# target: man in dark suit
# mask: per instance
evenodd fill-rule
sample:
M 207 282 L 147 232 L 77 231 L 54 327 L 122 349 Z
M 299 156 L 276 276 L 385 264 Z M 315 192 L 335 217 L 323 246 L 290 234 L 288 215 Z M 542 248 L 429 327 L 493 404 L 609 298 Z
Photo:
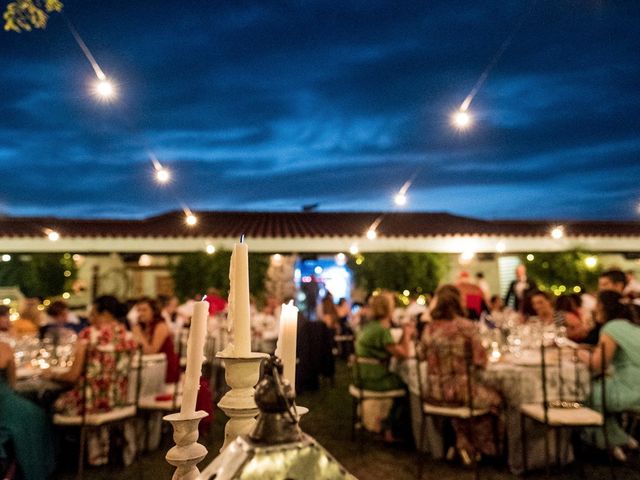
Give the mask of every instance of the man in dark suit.
M 510 301 L 513 300 L 513 308 L 517 311 L 522 311 L 524 307 L 524 303 L 529 293 L 537 289 L 537 285 L 532 279 L 528 278 L 525 265 L 519 264 L 516 268 L 516 279 L 512 281 L 510 285 L 504 300 L 505 306 L 510 306 Z

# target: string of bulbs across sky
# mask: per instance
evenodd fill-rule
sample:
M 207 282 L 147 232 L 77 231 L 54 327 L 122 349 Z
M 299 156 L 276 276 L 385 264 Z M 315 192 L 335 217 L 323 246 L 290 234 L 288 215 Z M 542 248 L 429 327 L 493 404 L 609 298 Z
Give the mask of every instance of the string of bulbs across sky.
M 452 126 L 461 132 L 468 130 L 473 124 L 473 116 L 470 112 L 470 106 L 491 72 L 507 49 L 517 32 L 533 10 L 537 0 L 533 0 L 525 13 L 510 32 L 459 107 L 451 114 L 450 121 Z M 91 93 L 101 102 L 108 103 L 116 101 L 118 97 L 118 90 L 117 83 L 106 75 L 85 42 L 67 16 L 63 13 L 62 15 L 73 37 L 94 71 L 96 79 L 91 86 Z M 153 170 L 155 181 L 160 185 L 168 185 L 172 179 L 172 172 L 167 166 L 163 165 L 151 149 L 147 147 L 147 155 Z M 393 196 L 393 203 L 398 207 L 403 207 L 408 203 L 408 192 L 421 171 L 419 167 Z M 189 227 L 194 227 L 198 222 L 198 218 L 182 199 L 177 197 L 184 215 L 185 224 Z M 381 214 L 373 222 L 366 231 L 365 235 L 368 240 L 375 240 L 378 235 L 377 230 L 385 215 Z M 50 228 L 44 228 L 43 231 L 50 241 L 57 241 L 60 237 L 60 233 Z M 556 225 L 551 231 L 551 236 L 556 239 L 564 237 L 564 228 Z M 355 243 L 350 246 L 350 252 L 353 256 L 359 253 L 359 246 Z M 215 253 L 215 248 L 211 245 L 207 245 L 206 249 L 207 253 Z

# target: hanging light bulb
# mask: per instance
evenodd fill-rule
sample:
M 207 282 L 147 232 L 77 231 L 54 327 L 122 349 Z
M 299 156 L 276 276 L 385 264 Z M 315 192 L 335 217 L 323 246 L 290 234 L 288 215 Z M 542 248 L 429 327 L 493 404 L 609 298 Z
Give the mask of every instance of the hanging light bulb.
M 472 119 L 470 114 L 465 110 L 459 110 L 453 114 L 452 118 L 452 122 L 454 126 L 460 130 L 464 130 L 470 127 Z

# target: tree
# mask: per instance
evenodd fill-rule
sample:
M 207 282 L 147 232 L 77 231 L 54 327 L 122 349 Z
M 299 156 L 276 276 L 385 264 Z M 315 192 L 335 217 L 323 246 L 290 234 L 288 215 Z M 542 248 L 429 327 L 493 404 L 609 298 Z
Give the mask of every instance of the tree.
M 77 273 L 75 264 L 70 254 L 40 253 L 28 255 L 14 255 L 10 261 L 0 263 L 0 285 L 6 286 L 17 285 L 24 294 L 29 297 L 51 297 L 58 296 L 69 289 Z
M 557 295 L 564 293 L 578 292 L 584 289 L 591 290 L 596 289 L 598 277 L 602 270 L 592 254 L 580 251 L 568 251 L 566 252 L 545 252 L 526 255 L 521 255 L 521 262 L 527 266 L 528 276 L 535 280 L 538 286 Z
M 205 293 L 208 288 L 215 287 L 219 289 L 223 295 L 227 296 L 229 288 L 229 274 L 231 251 L 218 251 L 212 255 L 201 252 L 188 253 L 181 255 L 173 265 L 171 274 L 174 281 L 176 294 L 181 298 L 188 298 L 198 293 Z M 266 275 L 269 264 L 269 256 L 264 254 L 249 254 L 250 294 L 260 298 L 265 292 L 265 283 Z
M 354 273 L 356 282 L 358 286 L 368 291 L 372 291 L 379 288 L 395 291 L 407 290 L 418 293 L 435 291 L 441 278 L 446 272 L 448 264 L 446 257 L 442 254 L 414 252 L 382 252 L 365 254 L 349 258 L 349 266 Z
M 17 0 L 8 4 L 3 15 L 5 22 L 4 27 L 5 31 L 14 31 L 19 33 L 23 31 L 30 31 L 34 28 L 38 29 L 42 29 L 46 27 L 50 12 L 62 12 L 63 4 L 58 0 Z

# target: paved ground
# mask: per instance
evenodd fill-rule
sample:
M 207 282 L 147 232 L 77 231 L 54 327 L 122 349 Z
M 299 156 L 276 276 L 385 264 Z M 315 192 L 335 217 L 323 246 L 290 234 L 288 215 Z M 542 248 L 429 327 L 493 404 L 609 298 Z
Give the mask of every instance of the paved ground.
M 303 420 L 301 425 L 304 431 L 314 437 L 326 448 L 352 473 L 361 480 L 410 480 L 416 478 L 416 454 L 413 448 L 406 446 L 388 446 L 374 440 L 368 440 L 361 446 L 350 441 L 350 400 L 346 390 L 348 375 L 345 365 L 339 365 L 334 387 L 326 384 L 317 392 L 302 394 L 298 400 L 298 404 L 310 407 L 310 412 Z M 86 478 L 100 480 L 158 480 L 171 478 L 173 469 L 164 461 L 164 454 L 171 445 L 171 439 L 168 435 L 161 448 L 156 452 L 144 454 L 136 464 L 126 468 L 112 466 L 88 469 Z M 473 477 L 472 473 L 458 466 L 426 459 L 424 479 L 457 480 Z M 222 433 L 226 419 L 221 412 L 216 412 L 215 424 L 209 436 L 202 440 L 209 450 L 209 455 L 201 465 L 205 465 L 215 457 L 221 445 Z M 606 479 L 610 477 L 606 463 L 596 455 L 590 455 L 586 469 L 587 479 Z M 640 480 L 640 458 L 636 455 L 627 466 L 617 466 L 616 477 L 623 480 Z M 517 478 L 504 467 L 483 465 L 481 479 L 505 480 Z M 579 478 L 578 472 L 572 469 L 568 469 L 552 477 L 559 479 Z M 72 466 L 55 476 L 56 480 L 74 479 Z M 527 478 L 540 479 L 544 478 L 543 474 L 532 474 Z

